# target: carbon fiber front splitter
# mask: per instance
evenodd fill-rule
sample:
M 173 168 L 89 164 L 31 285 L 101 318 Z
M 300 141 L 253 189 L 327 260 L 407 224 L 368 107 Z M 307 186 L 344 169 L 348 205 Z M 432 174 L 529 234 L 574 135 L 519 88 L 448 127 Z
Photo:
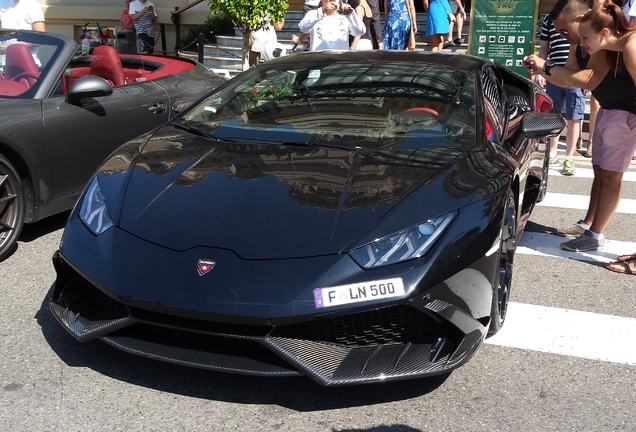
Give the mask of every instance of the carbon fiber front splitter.
M 126 352 L 168 362 L 216 371 L 263 376 L 284 376 L 305 375 L 326 386 L 347 385 L 430 376 L 445 373 L 465 363 L 477 349 L 488 329 L 460 308 L 440 300 L 425 301 L 422 306 L 406 305 L 390 306 L 346 317 L 346 324 L 341 324 L 338 317 L 313 318 L 311 322 L 277 326 L 248 326 L 177 317 L 143 310 L 118 303 L 77 274 L 70 276 L 72 269 L 66 268 L 58 277 L 50 304 L 52 313 L 65 329 L 81 342 L 98 338 Z M 384 334 L 374 336 L 376 342 L 362 342 L 359 338 L 354 342 L 338 342 L 334 340 L 321 340 L 320 331 L 307 332 L 306 327 L 317 323 L 322 331 L 328 325 L 337 327 L 338 332 L 362 334 L 372 332 Z M 408 319 L 395 326 L 396 319 L 406 315 Z M 414 328 L 408 329 L 407 321 Z M 61 265 L 58 257 L 57 268 Z

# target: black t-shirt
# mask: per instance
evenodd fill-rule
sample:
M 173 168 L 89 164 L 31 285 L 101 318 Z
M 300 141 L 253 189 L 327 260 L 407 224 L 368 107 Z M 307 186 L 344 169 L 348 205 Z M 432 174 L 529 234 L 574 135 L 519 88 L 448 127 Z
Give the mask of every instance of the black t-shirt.
M 592 90 L 592 94 L 597 100 L 602 108 L 607 109 L 617 109 L 627 111 L 636 115 L 636 86 L 632 77 L 628 70 L 623 66 L 615 64 L 610 69 L 599 85 Z M 579 66 L 582 70 L 586 68 L 589 60 L 589 55 L 583 55 L 580 45 L 577 45 L 576 52 L 576 59 Z

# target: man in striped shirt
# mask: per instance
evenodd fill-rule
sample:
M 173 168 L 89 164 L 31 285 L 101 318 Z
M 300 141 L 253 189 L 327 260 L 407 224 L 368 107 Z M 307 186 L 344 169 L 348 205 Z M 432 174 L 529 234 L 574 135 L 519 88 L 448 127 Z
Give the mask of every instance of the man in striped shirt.
M 154 51 L 154 22 L 156 21 L 157 15 L 153 3 L 147 0 L 136 0 L 131 2 L 129 10 L 129 13 L 134 22 L 134 25 L 138 39 L 141 41 L 142 49 L 142 53 L 152 54 Z
M 535 75 L 534 80 L 540 87 L 545 87 L 547 92 L 553 100 L 553 111 L 561 114 L 564 108 L 567 127 L 566 132 L 566 155 L 563 164 L 562 175 L 574 175 L 576 171 L 576 166 L 573 160 L 573 156 L 576 151 L 576 144 L 579 138 L 581 129 L 581 123 L 584 117 L 585 103 L 585 96 L 580 88 L 562 88 L 548 82 L 541 75 Z M 544 59 L 552 59 L 556 65 L 563 66 L 566 62 L 569 54 L 570 44 L 568 40 L 561 37 L 556 30 L 552 21 L 548 20 L 546 15 L 543 21 L 540 38 L 540 48 L 538 56 Z M 559 163 L 557 150 L 559 137 L 552 137 L 550 141 L 550 164 L 555 165 Z

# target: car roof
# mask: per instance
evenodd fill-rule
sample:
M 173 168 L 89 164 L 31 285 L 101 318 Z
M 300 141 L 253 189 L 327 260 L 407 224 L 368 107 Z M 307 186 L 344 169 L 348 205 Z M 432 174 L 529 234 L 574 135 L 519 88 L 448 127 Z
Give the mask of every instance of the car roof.
M 466 70 L 473 70 L 491 62 L 482 58 L 464 54 L 446 53 L 419 51 L 397 50 L 380 50 L 346 51 L 324 50 L 323 51 L 307 52 L 298 53 L 292 56 L 286 56 L 263 63 L 266 64 L 272 62 L 289 62 L 294 63 L 303 62 L 312 63 L 310 62 L 353 61 L 388 62 L 423 62 L 449 66 Z
M 57 39 L 66 43 L 64 44 L 74 42 L 74 40 L 66 36 L 59 34 L 47 32 L 41 32 L 25 30 L 0 29 L 0 38 L 15 38 L 21 35 L 32 35 L 33 37 L 50 38 Z

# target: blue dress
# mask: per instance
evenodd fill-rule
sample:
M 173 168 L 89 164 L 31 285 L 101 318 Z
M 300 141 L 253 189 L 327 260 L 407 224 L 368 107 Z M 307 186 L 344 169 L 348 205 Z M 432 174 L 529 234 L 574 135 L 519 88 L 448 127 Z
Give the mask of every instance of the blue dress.
M 383 32 L 383 37 L 384 49 L 393 50 L 401 50 L 405 49 L 410 35 L 411 21 L 407 8 L 406 0 L 388 0 L 387 5 L 389 12 L 386 19 Z
M 426 36 L 437 35 L 447 35 L 450 29 L 448 17 L 448 13 L 452 11 L 452 10 L 447 0 L 429 0 L 429 5 L 427 13 L 427 17 L 425 34 Z

